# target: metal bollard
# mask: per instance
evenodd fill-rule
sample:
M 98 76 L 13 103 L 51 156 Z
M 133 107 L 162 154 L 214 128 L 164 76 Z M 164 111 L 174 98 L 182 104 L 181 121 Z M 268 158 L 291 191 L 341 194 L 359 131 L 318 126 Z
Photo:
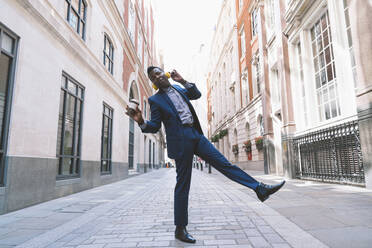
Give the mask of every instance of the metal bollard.
M 212 173 L 211 169 L 211 165 L 209 163 L 208 166 L 208 173 L 211 174 Z

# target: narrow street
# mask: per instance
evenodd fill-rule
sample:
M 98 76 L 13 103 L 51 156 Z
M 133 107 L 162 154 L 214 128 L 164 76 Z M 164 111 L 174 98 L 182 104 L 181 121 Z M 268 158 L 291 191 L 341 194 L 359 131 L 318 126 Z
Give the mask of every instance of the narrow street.
M 290 180 L 280 192 L 269 199 L 264 204 L 256 200 L 254 192 L 227 179 L 214 170 L 212 174 L 194 169 L 192 181 L 188 229 L 197 240 L 196 244 L 188 245 L 174 239 L 173 210 L 173 189 L 175 182 L 175 169 L 162 169 L 50 201 L 0 216 L 0 248 L 17 247 L 55 247 L 99 248 L 122 247 L 245 247 L 368 247 L 372 242 L 372 192 L 362 188 L 338 185 L 324 184 L 295 180 Z M 252 172 L 259 179 L 269 183 L 280 180 L 280 177 Z

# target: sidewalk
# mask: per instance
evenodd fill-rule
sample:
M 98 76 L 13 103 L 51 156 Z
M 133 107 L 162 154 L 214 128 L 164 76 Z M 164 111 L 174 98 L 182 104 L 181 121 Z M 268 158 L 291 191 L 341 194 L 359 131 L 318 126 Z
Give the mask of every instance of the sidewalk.
M 107 248 L 114 247 L 181 247 L 185 246 L 200 247 L 320 247 L 369 247 L 372 242 L 372 192 L 359 188 L 346 186 L 312 183 L 295 180 L 289 181 L 281 191 L 263 204 L 256 200 L 254 192 L 225 178 L 214 170 L 212 175 L 194 169 L 190 197 L 189 224 L 188 229 L 198 242 L 190 245 L 174 240 L 173 209 L 173 189 L 175 182 L 175 169 L 163 169 L 133 177 L 122 181 L 92 189 L 0 216 L 0 247 L 49 247 Z M 278 180 L 281 178 L 253 173 L 257 177 L 267 182 Z

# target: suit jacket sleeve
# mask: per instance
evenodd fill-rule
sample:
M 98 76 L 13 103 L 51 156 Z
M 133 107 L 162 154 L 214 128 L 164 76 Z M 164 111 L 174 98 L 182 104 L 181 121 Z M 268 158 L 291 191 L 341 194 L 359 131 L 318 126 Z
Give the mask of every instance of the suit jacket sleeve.
M 179 89 L 190 99 L 188 100 L 195 100 L 201 97 L 201 93 L 200 92 L 194 83 L 190 83 L 188 81 L 185 85 L 185 88 L 179 87 L 176 88 Z
M 161 125 L 161 114 L 159 109 L 158 106 L 149 99 L 148 101 L 149 101 L 151 113 L 151 120 L 144 122 L 147 124 L 145 125 L 140 126 L 143 133 L 155 133 L 160 129 Z

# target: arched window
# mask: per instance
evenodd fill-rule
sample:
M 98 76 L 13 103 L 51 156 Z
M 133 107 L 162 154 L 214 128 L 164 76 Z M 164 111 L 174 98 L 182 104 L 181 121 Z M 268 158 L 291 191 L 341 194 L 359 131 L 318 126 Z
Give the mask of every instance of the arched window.
M 250 140 L 250 127 L 249 123 L 246 123 L 245 128 L 247 140 Z
M 264 135 L 264 125 L 262 116 L 260 115 L 258 118 L 258 127 L 259 135 L 262 136 Z
M 131 118 L 129 118 L 129 136 L 128 155 L 128 163 L 129 169 L 133 169 L 134 167 L 134 120 Z M 139 95 L 137 86 L 135 81 L 133 81 L 131 85 L 129 96 L 130 99 L 134 99 L 138 100 L 139 99 Z
M 85 39 L 86 22 L 86 18 L 87 6 L 86 1 L 82 0 L 65 0 L 65 13 L 66 19 L 67 21 L 74 30 L 81 36 L 84 41 Z
M 104 42 L 103 59 L 103 63 L 107 70 L 112 74 L 113 74 L 113 69 L 114 53 L 114 49 L 113 44 L 107 34 L 105 34 L 104 37 Z

